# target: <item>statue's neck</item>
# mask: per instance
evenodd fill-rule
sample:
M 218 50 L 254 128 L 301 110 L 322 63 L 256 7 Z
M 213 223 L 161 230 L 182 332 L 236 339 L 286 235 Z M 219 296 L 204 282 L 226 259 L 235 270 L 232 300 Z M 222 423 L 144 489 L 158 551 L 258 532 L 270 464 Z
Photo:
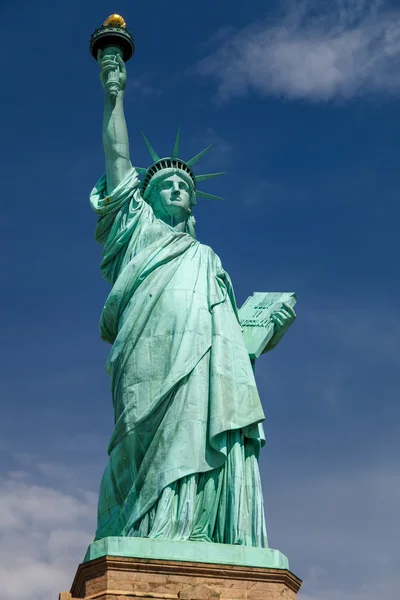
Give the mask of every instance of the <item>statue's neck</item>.
M 186 231 L 187 222 L 187 218 L 186 216 L 184 217 L 176 215 L 165 215 L 160 219 L 178 231 L 185 233 Z

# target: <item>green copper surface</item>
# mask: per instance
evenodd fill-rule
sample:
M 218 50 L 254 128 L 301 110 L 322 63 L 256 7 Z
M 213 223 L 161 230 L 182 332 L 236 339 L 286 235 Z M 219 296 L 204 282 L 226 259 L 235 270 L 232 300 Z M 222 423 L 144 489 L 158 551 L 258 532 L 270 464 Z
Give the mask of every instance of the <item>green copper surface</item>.
M 159 160 L 160 160 L 160 156 L 157 154 L 149 141 L 146 137 L 142 131 L 142 135 L 149 152 L 154 163 L 155 162 Z
M 158 155 L 146 139 L 154 163 L 145 173 L 147 180 L 145 196 L 139 179 L 145 171 L 132 168 L 123 104 L 126 73 L 124 60 L 108 51 L 99 56 L 105 99 L 103 127 L 106 173 L 95 185 L 90 198 L 91 206 L 98 216 L 95 238 L 103 247 L 101 270 L 111 287 L 100 321 L 101 338 L 112 345 L 106 365 L 111 381 L 115 428 L 109 444 L 109 461 L 101 482 L 96 539 L 89 552 L 103 552 L 108 547 L 154 552 L 170 552 L 191 561 L 202 544 L 205 548 L 200 554 L 218 562 L 223 554 L 238 565 L 249 556 L 278 557 L 282 555 L 266 550 L 267 541 L 258 458 L 264 439 L 262 424 L 264 416 L 230 278 L 213 249 L 196 241 L 193 208 L 196 202 L 196 183 L 191 168 L 204 154 L 207 149 L 185 163 L 178 158 L 179 130 L 173 146 L 172 157 L 157 163 Z M 258 349 L 264 339 L 266 351 L 276 345 L 296 316 L 290 303 L 280 301 L 268 313 L 268 336 L 263 329 L 257 339 Z M 107 83 L 111 77 L 119 91 L 115 97 L 108 92 Z M 127 541 L 114 541 L 119 537 L 131 539 Z M 171 540 L 180 544 L 168 546 Z M 213 195 L 197 193 L 199 197 Z
M 172 151 L 171 156 L 173 158 L 178 158 L 180 141 L 180 127 L 178 127 L 178 128 Z
M 221 200 L 222 198 L 208 193 L 202 192 L 196 189 L 197 183 L 217 177 L 226 174 L 223 172 L 199 175 L 194 174 L 192 167 L 212 146 L 209 146 L 193 158 L 188 161 L 184 161 L 178 157 L 180 138 L 180 128 L 178 128 L 171 155 L 170 157 L 161 158 L 155 150 L 142 131 L 142 136 L 152 159 L 153 163 L 149 168 L 134 167 L 142 179 L 140 186 L 143 198 L 147 200 L 148 188 L 152 185 L 154 176 L 165 174 L 168 168 L 173 172 L 178 172 L 191 178 L 190 184 L 193 188 L 193 192 L 197 197 Z M 114 75 L 111 79 L 115 79 Z M 108 80 L 107 85 L 110 85 Z
M 293 310 L 297 299 L 295 294 L 291 293 L 269 292 L 265 293 L 256 292 L 248 298 L 239 311 L 239 318 L 246 346 L 251 359 L 256 359 L 265 351 L 272 349 L 272 346 L 276 346 L 279 340 L 285 332 L 285 328 L 283 325 L 277 328 L 275 320 L 282 309 L 294 314 Z M 286 320 L 287 325 L 290 325 L 290 320 Z
M 108 537 L 92 543 L 89 547 L 84 559 L 85 562 L 105 556 L 129 557 L 138 558 L 207 563 L 278 569 L 289 569 L 289 563 L 287 557 L 278 550 L 226 544 L 189 542 L 191 541 L 156 540 L 141 538 Z

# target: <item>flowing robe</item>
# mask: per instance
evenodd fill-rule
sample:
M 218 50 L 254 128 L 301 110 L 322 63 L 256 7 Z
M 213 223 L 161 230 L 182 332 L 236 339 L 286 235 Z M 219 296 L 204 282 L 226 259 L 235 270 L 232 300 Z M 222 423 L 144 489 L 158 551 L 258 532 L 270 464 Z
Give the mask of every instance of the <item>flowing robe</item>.
M 155 217 L 151 207 L 140 197 L 137 172 L 133 169 L 110 195 L 106 197 L 106 179 L 102 176 L 90 195 L 91 206 L 99 216 L 95 237 L 103 247 L 102 274 L 113 286 L 100 318 L 101 338 L 112 345 L 106 365 L 111 381 L 115 428 L 109 444 L 109 461 L 101 482 L 96 540 L 107 536 L 142 536 L 213 541 L 261 546 L 267 546 L 262 494 L 258 466 L 258 452 L 264 440 L 261 422 L 264 417 L 251 365 L 240 328 L 232 285 L 217 256 L 211 248 L 176 230 Z

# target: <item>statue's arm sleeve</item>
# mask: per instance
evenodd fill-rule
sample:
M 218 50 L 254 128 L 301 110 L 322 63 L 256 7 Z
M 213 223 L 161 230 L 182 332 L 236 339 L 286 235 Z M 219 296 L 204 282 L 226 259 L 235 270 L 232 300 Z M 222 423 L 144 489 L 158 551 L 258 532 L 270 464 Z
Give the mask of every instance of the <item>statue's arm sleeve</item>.
M 123 180 L 111 193 L 107 193 L 107 179 L 105 174 L 97 182 L 90 195 L 90 203 L 93 210 L 98 216 L 98 220 L 95 235 L 96 241 L 102 245 L 105 246 L 109 240 L 110 235 L 120 233 L 130 225 L 134 224 L 142 207 L 143 201 L 140 194 L 138 176 L 135 169 L 132 166 Z
M 143 200 L 140 193 L 138 176 L 136 170 L 132 167 L 121 183 L 111 192 L 107 194 L 107 180 L 105 175 L 100 178 L 90 194 L 90 202 L 92 209 L 98 214 L 98 219 L 95 234 L 95 240 L 103 246 L 101 269 L 106 279 L 112 280 L 122 261 L 129 243 L 133 235 L 140 238 L 141 231 L 149 217 L 150 208 Z

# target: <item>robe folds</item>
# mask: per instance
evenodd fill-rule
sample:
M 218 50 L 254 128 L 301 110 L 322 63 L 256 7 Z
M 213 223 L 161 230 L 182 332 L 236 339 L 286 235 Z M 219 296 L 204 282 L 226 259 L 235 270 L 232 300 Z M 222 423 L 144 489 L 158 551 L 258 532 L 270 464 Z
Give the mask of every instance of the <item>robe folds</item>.
M 260 546 L 267 546 L 262 494 L 258 466 L 258 452 L 264 441 L 262 426 L 264 416 L 248 354 L 244 343 L 231 281 L 213 250 L 185 233 L 177 231 L 156 217 L 151 207 L 140 197 L 137 172 L 133 168 L 122 183 L 107 197 L 105 176 L 100 179 L 91 193 L 91 206 L 99 216 L 95 236 L 103 248 L 101 271 L 112 287 L 101 315 L 100 330 L 102 339 L 112 344 L 106 365 L 111 381 L 115 426 L 109 445 L 109 461 L 101 482 L 96 540 L 107 536 L 131 536 L 212 541 Z

